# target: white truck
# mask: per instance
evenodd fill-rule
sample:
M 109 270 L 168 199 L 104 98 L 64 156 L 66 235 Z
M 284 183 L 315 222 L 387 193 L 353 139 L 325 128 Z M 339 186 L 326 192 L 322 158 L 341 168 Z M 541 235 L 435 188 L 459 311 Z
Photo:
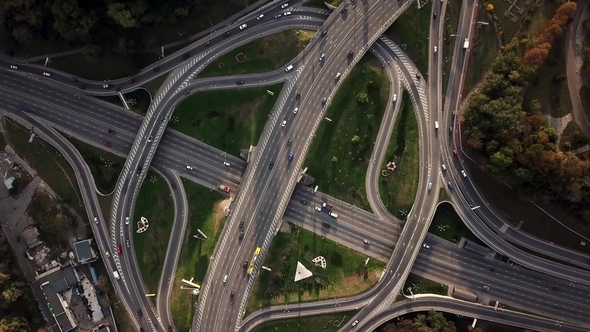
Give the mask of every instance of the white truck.
M 469 41 L 467 37 L 466 39 L 465 37 L 463 47 L 464 49 L 468 49 L 469 45 Z
M 113 271 L 113 275 L 118 281 L 120 278 L 120 277 L 117 271 Z

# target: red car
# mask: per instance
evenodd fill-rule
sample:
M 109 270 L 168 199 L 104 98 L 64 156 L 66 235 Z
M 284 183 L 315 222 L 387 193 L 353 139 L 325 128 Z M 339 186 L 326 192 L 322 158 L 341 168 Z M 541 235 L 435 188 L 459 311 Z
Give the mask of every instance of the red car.
M 210 41 L 206 41 L 203 46 L 205 46 L 205 47 L 210 45 Z
M 108 141 L 105 141 L 105 145 L 108 147 L 111 147 L 112 145 L 112 143 Z
M 121 245 L 118 245 L 117 247 L 117 251 L 120 256 L 122 254 L 122 250 Z
M 453 150 L 453 152 L 454 156 L 458 157 L 458 153 L 457 150 Z
M 233 298 L 235 294 L 235 292 L 233 289 L 230 294 L 230 297 Z

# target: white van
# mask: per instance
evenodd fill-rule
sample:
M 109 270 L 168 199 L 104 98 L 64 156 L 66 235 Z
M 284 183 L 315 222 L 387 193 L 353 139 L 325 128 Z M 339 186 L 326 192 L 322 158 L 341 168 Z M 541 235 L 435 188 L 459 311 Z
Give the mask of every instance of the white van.
M 435 129 L 438 129 L 439 127 L 438 121 L 435 121 Z
M 339 72 L 338 72 L 335 78 L 335 80 L 339 80 L 339 79 L 341 75 Z
M 432 183 L 430 182 L 428 185 L 428 189 L 427 187 L 428 191 L 431 191 L 432 187 Z
M 337 214 L 333 212 L 330 212 L 328 213 L 331 217 L 336 218 L 339 216 Z
M 288 72 L 293 69 L 293 65 L 289 65 L 285 70 L 287 72 Z
M 442 164 L 441 167 L 443 171 L 446 171 L 446 167 L 445 164 Z
M 295 108 L 293 112 L 293 114 L 297 114 L 298 112 L 298 108 Z
M 113 271 L 113 276 L 118 280 L 120 280 L 120 277 L 117 271 Z

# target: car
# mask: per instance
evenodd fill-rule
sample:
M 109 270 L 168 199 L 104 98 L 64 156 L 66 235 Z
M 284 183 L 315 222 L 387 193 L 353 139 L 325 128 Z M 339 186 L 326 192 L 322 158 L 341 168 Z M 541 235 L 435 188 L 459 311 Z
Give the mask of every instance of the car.
M 231 166 L 231 164 L 227 162 L 224 161 L 223 164 L 224 166 L 229 167 Z
M 437 12 L 433 12 L 433 19 L 436 19 L 437 16 Z
M 127 226 L 130 222 L 130 217 L 129 216 L 125 218 L 125 223 Z
M 296 96 L 296 100 L 300 99 L 301 94 L 299 93 L 297 93 Z
M 397 94 L 394 93 L 393 98 L 394 103 L 396 100 L 397 102 Z
M 228 31 L 224 33 L 223 36 L 226 37 L 230 35 L 231 33 L 232 32 Z
M 19 242 L 20 242 L 20 237 L 18 234 L 16 237 L 16 241 Z
M 18 69 L 18 66 L 14 65 L 10 65 L 11 70 L 12 69 L 16 69 L 14 70 Z
M 291 152 L 288 157 L 288 161 L 292 161 L 294 155 L 293 152 Z
M 227 273 L 225 276 L 224 274 L 223 283 L 226 283 L 228 278 L 228 277 Z
M 319 58 L 319 60 L 320 62 L 324 60 L 325 56 L 325 55 L 326 54 L 322 53 Z
M 111 134 L 115 135 L 115 131 L 111 129 L 108 129 L 108 133 Z
M 272 169 L 274 165 L 274 162 L 270 162 L 269 167 L 269 169 Z
M 190 53 L 187 53 L 182 56 L 182 60 L 186 60 L 190 57 Z
M 97 225 L 99 222 L 99 221 L 97 217 L 94 217 L 94 221 Z
M 138 316 L 142 317 L 140 316 L 142 316 L 142 312 L 139 308 L 137 311 Z
M 193 170 L 195 168 L 192 166 L 188 165 L 185 167 L 189 170 Z
M 171 183 L 171 185 L 172 189 L 176 189 L 176 185 L 173 183 Z
M 264 14 L 262 14 L 258 16 L 257 19 L 257 20 L 261 20 L 264 16 Z
M 282 128 L 283 126 L 283 129 L 286 125 L 287 121 L 285 120 L 284 120 L 281 125 Z
M 364 244 L 369 245 L 370 245 L 370 241 L 369 241 L 366 239 L 364 239 L 363 242 Z
M 468 177 L 467 176 L 466 172 L 464 171 L 466 170 L 461 170 L 461 173 L 464 178 Z
M 287 16 L 292 14 L 292 12 L 288 11 L 287 11 L 282 14 L 285 16 Z
M 485 285 L 483 286 L 484 290 L 489 290 L 489 286 Z
M 325 105 L 327 101 L 327 99 L 325 96 L 322 100 L 322 105 Z
M 235 294 L 235 291 L 233 290 L 231 290 L 230 295 L 231 298 L 233 298 Z
M 449 181 L 448 184 L 449 189 L 453 190 L 452 189 L 454 188 L 452 183 Z
M 307 201 L 302 199 L 300 202 L 302 203 L 300 204 L 307 205 Z
M 161 116 L 159 119 L 159 123 L 162 124 L 166 119 L 166 117 L 165 116 Z
M 110 253 L 111 252 L 107 251 L 105 253 L 107 257 L 110 257 Z
M 426 249 L 430 249 L 430 246 L 429 245 L 424 243 L 422 246 L 422 247 Z
M 43 72 L 43 76 L 49 77 L 52 75 L 48 72 Z
M 494 268 L 490 267 L 488 267 L 488 271 L 493 272 L 494 272 Z
M 436 55 L 437 51 L 437 46 L 434 46 L 434 52 Z
M 288 65 L 290 66 L 286 67 L 285 71 L 288 72 L 293 69 L 293 65 Z
M 449 134 L 452 134 L 453 128 L 452 124 L 450 127 L 449 125 Z
M 557 291 L 558 289 L 558 287 L 556 286 L 551 286 L 550 289 L 554 291 Z
M 455 157 L 458 157 L 458 153 L 457 150 L 453 150 L 453 153 Z
M 244 83 L 244 81 L 242 80 L 240 80 L 236 82 L 236 85 L 243 85 Z
M 203 45 L 205 47 L 209 46 L 210 45 L 210 41 L 206 41 Z
M 445 164 L 442 164 L 441 167 L 442 171 L 446 171 L 446 167 Z
M 243 268 L 246 268 L 248 265 L 248 263 L 245 259 L 242 265 Z
M 244 221 L 242 221 L 244 220 L 240 221 L 239 226 L 241 229 L 244 225 Z
M 339 216 L 335 213 L 330 211 L 329 213 L 328 211 L 328 215 L 331 217 L 336 218 Z
M 171 332 L 173 332 L 173 328 L 169 325 L 168 327 L 168 331 Z
M 148 139 L 148 143 L 151 143 L 153 140 L 153 136 L 149 136 Z
M 275 19 L 277 19 L 281 17 L 282 17 L 282 13 L 278 13 L 280 14 L 275 15 Z
M 122 194 L 126 194 L 127 190 L 128 187 L 126 186 L 124 186 L 122 192 Z
M 153 73 L 156 73 L 160 71 L 162 69 L 158 66 L 152 69 Z
M 139 174 L 141 174 L 142 168 L 142 166 L 139 166 L 137 169 L 136 173 Z
M 135 83 L 136 82 L 136 78 L 132 78 L 130 81 L 130 83 Z
M 343 14 L 344 14 L 348 11 L 348 7 L 346 6 L 344 7 L 343 8 L 341 12 Z
M 120 256 L 122 253 L 122 249 L 120 245 L 117 245 L 117 252 Z
M 326 223 L 322 223 L 322 226 L 326 228 L 330 228 L 331 227 L 330 224 Z
M 338 72 L 335 77 L 335 80 L 339 80 L 340 76 L 342 75 Z
M 289 6 L 289 3 L 287 3 L 289 2 L 285 3 L 281 5 L 281 9 L 283 9 Z
M 356 320 L 352 323 L 352 327 L 354 327 L 358 324 L 358 320 Z
M 430 181 L 427 187 L 428 191 L 431 191 L 432 187 L 432 183 Z
M 292 139 L 289 139 L 287 142 L 287 146 L 290 146 L 292 143 Z
M 316 211 L 321 212 L 322 210 L 322 208 L 321 207 L 317 207 L 316 205 L 315 209 Z
M 349 50 L 348 57 L 352 57 L 354 54 L 355 53 L 351 50 L 350 52 Z
M 129 248 L 130 248 L 130 242 L 127 238 L 126 243 L 126 247 Z
M 239 239 L 243 239 L 244 235 L 244 232 L 240 232 L 239 237 Z
M 110 147 L 112 147 L 112 143 L 108 141 L 105 141 L 105 146 Z
M 101 86 L 105 89 L 108 89 L 109 87 L 109 85 L 107 84 L 105 84 Z
M 245 29 L 247 26 L 247 24 L 245 23 L 239 26 L 240 31 L 241 30 Z
M 435 121 L 435 129 L 437 129 L 438 131 L 439 125 L 438 121 Z
M 325 37 L 327 35 L 328 31 L 326 30 L 324 30 L 321 35 L 323 36 L 321 37 Z

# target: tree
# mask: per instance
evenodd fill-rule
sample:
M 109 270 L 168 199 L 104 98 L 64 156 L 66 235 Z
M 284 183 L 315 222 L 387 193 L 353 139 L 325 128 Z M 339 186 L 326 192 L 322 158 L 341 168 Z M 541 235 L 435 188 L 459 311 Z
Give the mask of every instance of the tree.
M 107 15 L 115 21 L 119 25 L 124 28 L 135 28 L 139 27 L 139 26 L 130 10 L 125 7 L 127 6 L 123 3 L 109 3 L 108 6 Z
M 351 139 L 352 144 L 353 143 L 356 143 L 360 141 L 360 137 L 358 135 L 354 135 Z
M 82 52 L 86 60 L 92 63 L 97 63 L 102 54 L 102 48 L 99 46 L 90 44 L 83 47 Z
M 357 94 L 357 101 L 361 103 L 367 103 L 369 101 L 367 93 L 364 91 L 362 91 Z
M 54 18 L 53 27 L 64 39 L 72 41 L 90 41 L 90 29 L 93 28 L 98 19 L 96 13 L 84 11 L 79 7 L 77 0 L 55 0 L 51 9 Z
M 0 320 L 0 332 L 17 332 L 28 331 L 29 327 L 27 321 L 22 317 L 6 317 Z
M 108 280 L 104 275 L 100 275 L 97 283 L 97 287 L 104 292 L 108 292 L 110 288 L 110 284 Z

